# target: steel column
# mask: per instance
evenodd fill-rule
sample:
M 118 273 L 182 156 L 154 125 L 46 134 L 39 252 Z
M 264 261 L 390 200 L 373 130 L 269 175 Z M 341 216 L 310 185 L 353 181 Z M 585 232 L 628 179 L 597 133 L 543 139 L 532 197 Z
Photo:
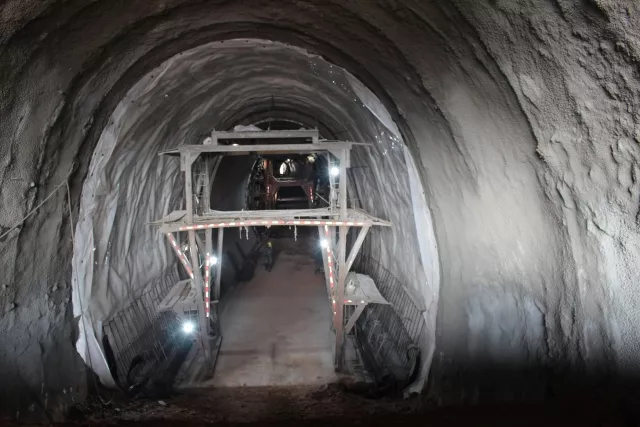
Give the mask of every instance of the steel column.
M 182 162 L 184 168 L 185 184 L 185 191 L 186 213 L 187 219 L 190 223 L 193 222 L 193 201 L 192 170 L 191 152 L 186 152 L 181 156 Z M 195 238 L 194 241 L 195 244 Z
M 334 320 L 334 324 L 336 336 L 335 351 L 335 358 L 334 363 L 337 371 L 341 371 L 343 366 L 344 325 L 344 298 L 345 282 L 347 273 L 346 268 L 346 239 L 348 227 L 339 226 L 338 273 L 338 278 L 336 290 L 336 312 Z
M 198 305 L 204 309 L 197 310 L 199 314 L 200 336 L 206 359 L 210 357 L 210 348 L 206 339 L 209 334 L 209 324 L 206 314 L 208 308 L 204 300 L 204 285 L 198 258 L 198 248 L 196 240 L 195 231 L 192 230 L 188 232 L 191 259 L 191 263 L 193 267 L 193 283 L 197 291 L 196 294 Z M 181 166 L 185 174 L 186 217 L 191 223 L 194 217 L 193 206 L 192 164 L 198 154 L 193 155 L 189 152 L 186 152 L 181 155 Z
M 224 230 L 225 229 L 221 228 L 218 230 L 217 251 L 218 262 L 216 266 L 216 272 L 214 292 L 214 300 L 217 304 L 220 298 L 220 289 L 221 281 L 222 265 L 223 261 L 222 257 L 223 253 L 223 242 Z
M 194 274 L 193 281 L 197 290 L 196 295 L 200 304 L 200 306 L 205 308 L 205 310 L 199 310 L 199 316 L 200 328 L 203 338 L 208 335 L 209 329 L 208 327 L 207 314 L 209 310 L 208 304 L 205 303 L 204 298 L 204 283 L 199 265 L 198 252 L 198 248 L 195 236 L 195 231 L 188 231 L 189 239 L 189 244 L 192 263 L 195 267 L 193 270 Z M 208 346 L 205 345 L 205 350 L 208 356 Z
M 323 267 L 326 285 L 328 295 L 331 297 L 331 289 L 329 279 L 329 268 L 327 256 L 327 251 L 330 247 L 330 241 L 328 229 L 328 226 L 318 226 L 318 234 L 320 241 L 324 240 L 327 244 L 327 248 L 322 248 L 321 246 L 321 251 L 323 263 Z
M 345 327 L 345 332 L 344 330 L 345 335 L 349 334 L 357 321 L 359 317 L 360 317 L 367 305 L 368 304 L 359 304 L 356 308 L 356 309 L 350 318 L 346 326 Z
M 166 233 L 171 245 L 179 260 L 182 264 L 184 266 L 185 270 L 190 277 L 193 278 L 194 274 L 190 264 L 189 263 L 172 233 Z
M 353 264 L 370 229 L 369 224 L 361 228 L 357 238 L 353 246 L 346 262 L 346 269 L 347 273 L 350 271 Z
M 339 193 L 340 213 L 340 217 L 342 220 L 346 220 L 348 216 L 347 205 L 347 173 L 348 153 L 345 149 L 340 152 L 340 163 L 339 170 L 340 168 L 339 183 Z

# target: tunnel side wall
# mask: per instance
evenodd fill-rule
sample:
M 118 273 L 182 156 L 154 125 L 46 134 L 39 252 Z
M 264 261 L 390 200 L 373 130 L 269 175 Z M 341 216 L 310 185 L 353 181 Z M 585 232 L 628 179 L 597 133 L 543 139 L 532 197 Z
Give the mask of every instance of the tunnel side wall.
M 347 68 L 374 90 L 391 110 L 416 161 L 433 213 L 442 271 L 433 390 L 444 402 L 460 399 L 501 398 L 527 392 L 542 393 L 546 380 L 560 369 L 583 377 L 594 370 L 630 378 L 638 372 L 638 271 L 637 184 L 639 5 L 632 2 L 595 1 L 511 2 L 504 1 L 396 2 L 357 0 L 345 3 L 279 0 L 277 7 L 259 0 L 215 4 L 177 0 L 166 2 L 9 1 L 5 2 L 0 24 L 0 184 L 0 219 L 3 232 L 41 202 L 71 173 L 72 212 L 76 212 L 93 150 L 114 109 L 130 87 L 149 70 L 180 51 L 231 34 L 251 34 L 314 47 L 332 61 Z M 0 372 L 3 376 L 1 404 L 28 413 L 33 404 L 57 415 L 83 395 L 83 364 L 73 348 L 78 328 L 71 311 L 71 229 L 64 193 L 56 193 L 35 214 L 0 242 L 0 310 Z M 513 372 L 537 372 L 541 381 L 510 381 Z M 487 390 L 494 381 L 505 384 L 497 394 Z M 222 100 L 234 104 L 233 96 Z

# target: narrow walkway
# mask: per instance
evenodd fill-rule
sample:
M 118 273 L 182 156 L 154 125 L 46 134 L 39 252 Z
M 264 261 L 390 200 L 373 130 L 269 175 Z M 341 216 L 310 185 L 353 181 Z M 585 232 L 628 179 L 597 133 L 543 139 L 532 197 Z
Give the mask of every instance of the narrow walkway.
M 208 384 L 219 387 L 305 385 L 324 384 L 335 380 L 330 326 L 331 322 L 330 309 L 323 276 L 314 274 L 315 267 L 307 241 L 275 240 L 275 248 L 277 253 L 273 272 L 266 272 L 263 266 L 259 266 L 252 281 L 242 284 L 229 296 L 221 315 L 223 339 L 214 377 Z

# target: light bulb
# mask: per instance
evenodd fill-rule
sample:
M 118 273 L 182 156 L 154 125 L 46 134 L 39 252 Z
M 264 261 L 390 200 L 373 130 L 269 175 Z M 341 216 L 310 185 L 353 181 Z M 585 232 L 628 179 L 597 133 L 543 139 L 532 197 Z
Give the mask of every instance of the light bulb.
M 183 323 L 182 328 L 183 332 L 186 334 L 190 334 L 194 332 L 195 330 L 195 326 L 193 322 L 187 321 Z

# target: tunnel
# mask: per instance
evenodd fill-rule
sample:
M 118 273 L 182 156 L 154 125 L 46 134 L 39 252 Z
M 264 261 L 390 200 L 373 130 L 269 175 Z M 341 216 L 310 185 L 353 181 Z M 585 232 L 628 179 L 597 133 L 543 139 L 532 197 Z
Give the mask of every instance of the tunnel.
M 141 321 L 123 313 L 155 292 L 149 306 L 157 305 L 171 285 L 187 276 L 173 249 L 152 224 L 185 204 L 180 161 L 162 154 L 184 145 L 205 145 L 213 132 L 248 128 L 262 131 L 315 130 L 322 140 L 365 143 L 353 146 L 346 193 L 348 205 L 388 222 L 388 227 L 371 227 L 355 268 L 378 283 L 393 283 L 420 325 L 409 341 L 420 355 L 398 398 L 417 394 L 437 407 L 542 401 L 596 394 L 633 396 L 640 371 L 640 304 L 637 263 L 640 252 L 638 163 L 640 138 L 640 5 L 606 0 L 507 1 L 503 0 L 203 1 L 7 0 L 0 2 L 0 271 L 0 412 L 13 419 L 61 420 L 98 390 L 119 390 L 118 351 L 108 329 L 122 319 L 141 328 Z M 220 255 L 221 300 L 242 302 L 242 294 L 267 275 L 260 263 L 260 232 L 257 228 L 227 231 Z M 247 208 L 250 181 L 258 156 L 221 156 L 206 197 L 213 209 L 236 212 Z M 315 250 L 314 235 L 285 227 L 275 241 L 292 266 Z M 407 333 L 408 309 L 398 301 L 385 310 L 366 312 Z M 292 190 L 281 203 L 299 202 L 305 195 Z M 311 272 L 308 280 L 321 286 L 325 279 Z

